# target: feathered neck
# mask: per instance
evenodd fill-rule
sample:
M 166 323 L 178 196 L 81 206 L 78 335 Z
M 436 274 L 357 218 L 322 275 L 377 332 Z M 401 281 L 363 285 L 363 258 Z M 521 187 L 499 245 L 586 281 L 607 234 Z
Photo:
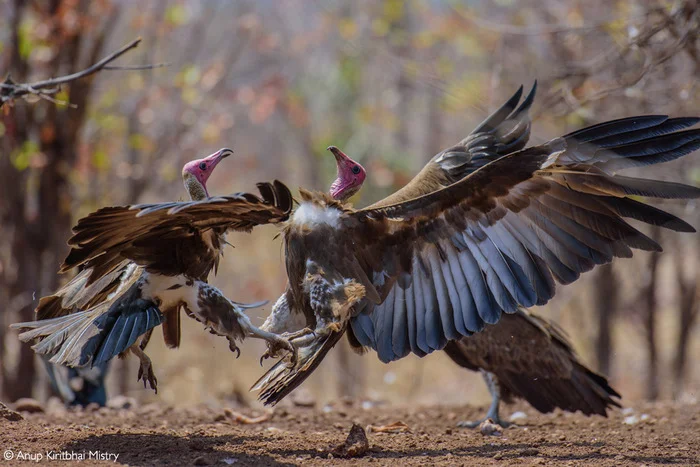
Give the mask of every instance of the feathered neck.
M 184 184 L 187 191 L 190 197 L 194 201 L 206 200 L 209 196 L 205 186 L 202 185 L 195 177 L 188 173 L 184 176 Z
M 301 188 L 299 188 L 302 203 L 303 202 L 313 202 L 325 207 L 333 207 L 343 211 L 351 211 L 352 209 L 350 203 L 347 203 L 342 200 L 335 199 L 328 193 L 317 191 L 311 191 Z

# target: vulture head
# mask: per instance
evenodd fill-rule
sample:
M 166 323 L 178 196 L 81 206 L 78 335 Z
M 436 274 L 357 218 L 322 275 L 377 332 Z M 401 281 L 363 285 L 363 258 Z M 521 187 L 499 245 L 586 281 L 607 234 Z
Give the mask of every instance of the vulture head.
M 330 187 L 330 195 L 335 199 L 342 201 L 346 200 L 359 191 L 366 177 L 365 169 L 357 162 L 350 158 L 335 146 L 331 146 L 327 148 L 335 156 L 337 167 L 337 177 Z
M 230 149 L 224 148 L 206 157 L 188 162 L 183 168 L 182 175 L 185 186 L 188 192 L 193 200 L 199 200 L 208 198 L 209 196 L 206 186 L 206 182 L 213 171 L 220 161 L 234 152 Z

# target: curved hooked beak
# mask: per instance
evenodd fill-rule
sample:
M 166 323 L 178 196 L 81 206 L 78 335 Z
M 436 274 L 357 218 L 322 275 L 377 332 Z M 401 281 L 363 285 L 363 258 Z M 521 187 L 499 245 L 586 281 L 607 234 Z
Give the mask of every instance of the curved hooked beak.
M 327 150 L 333 153 L 337 162 L 340 163 L 347 161 L 350 158 L 345 154 L 340 150 L 340 149 L 335 146 L 328 146 Z
M 209 162 L 211 166 L 215 166 L 223 159 L 233 154 L 233 150 L 227 148 L 223 148 L 204 159 Z
M 218 161 L 229 156 L 233 154 L 233 150 L 232 150 L 228 148 L 222 148 L 216 153 L 209 157 L 216 157 Z

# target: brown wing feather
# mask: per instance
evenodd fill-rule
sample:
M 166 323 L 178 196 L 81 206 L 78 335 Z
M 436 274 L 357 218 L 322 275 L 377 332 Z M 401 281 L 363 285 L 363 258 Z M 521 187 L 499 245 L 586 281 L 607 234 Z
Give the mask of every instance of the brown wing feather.
M 202 276 L 212 269 L 218 259 L 220 246 L 218 235 L 209 235 L 227 230 L 249 231 L 256 225 L 281 222 L 288 218 L 292 205 L 292 197 L 287 187 L 276 180 L 274 183 L 259 184 L 261 197 L 248 193 L 244 193 L 198 201 L 151 204 L 103 208 L 80 220 L 74 228 L 74 236 L 68 241 L 72 248 L 61 268 L 61 272 L 83 265 L 93 269 L 87 283 L 96 279 L 122 261 L 128 259 L 152 271 L 167 275 L 184 274 L 194 277 Z
M 465 177 L 483 165 L 502 156 L 523 148 L 529 140 L 531 123 L 528 112 L 535 96 L 537 85 L 536 81 L 527 97 L 518 107 L 523 90 L 522 85 L 513 96 L 479 125 L 465 138 L 457 144 L 436 154 L 408 184 L 390 196 L 370 206 L 371 209 L 393 204 L 415 198 L 441 189 Z
M 494 374 L 505 391 L 519 398 L 524 398 L 539 411 L 546 413 L 557 407 L 573 412 L 579 410 L 588 415 L 593 414 L 605 415 L 610 406 L 620 407 L 619 402 L 614 399 L 621 397 L 608 383 L 606 378 L 594 372 L 581 363 L 564 333 L 553 323 L 526 310 L 520 310 L 512 315 L 506 315 L 499 323 L 485 328 L 482 332 L 448 343 L 444 350 L 456 364 L 471 370 L 483 370 Z

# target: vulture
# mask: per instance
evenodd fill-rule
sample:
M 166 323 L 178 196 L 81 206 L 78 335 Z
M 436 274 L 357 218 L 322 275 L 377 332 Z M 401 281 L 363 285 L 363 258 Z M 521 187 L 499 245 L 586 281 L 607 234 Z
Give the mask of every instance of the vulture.
M 524 399 L 541 413 L 549 413 L 557 407 L 570 412 L 580 411 L 586 415 L 594 414 L 607 416 L 607 408 L 621 406 L 615 398 L 621 397 L 609 384 L 606 378 L 592 371 L 580 362 L 564 332 L 554 324 L 526 309 L 520 308 L 514 313 L 504 315 L 496 325 L 487 326 L 480 332 L 448 342 L 443 351 L 459 366 L 474 371 L 480 371 L 492 396 L 492 402 L 484 418 L 471 422 L 459 422 L 458 426 L 471 428 L 478 427 L 484 420 L 489 419 L 505 428 L 511 424 L 500 418 L 499 407 L 501 398 L 509 403 L 515 398 Z
M 102 407 L 106 405 L 107 401 L 107 393 L 105 383 L 105 379 L 109 369 L 109 361 L 102 364 L 91 367 L 85 367 L 75 368 L 52 364 L 45 360 L 45 366 L 49 379 L 50 384 L 54 392 L 60 396 L 66 406 L 80 406 L 85 407 L 91 404 L 96 404 Z
M 494 325 L 485 327 L 482 331 L 447 343 L 444 350 L 457 365 L 470 370 L 481 372 L 492 397 L 492 403 L 485 417 L 475 422 L 459 422 L 457 426 L 475 428 L 488 418 L 504 427 L 509 427 L 510 423 L 500 418 L 499 407 L 501 398 L 510 403 L 514 397 L 526 399 L 530 404 L 542 413 L 552 412 L 556 407 L 573 412 L 579 410 L 586 415 L 596 414 L 606 416 L 608 407 L 619 407 L 619 402 L 614 399 L 622 397 L 608 383 L 605 377 L 597 374 L 580 362 L 565 334 L 555 323 L 550 322 L 526 309 L 518 308 L 515 313 L 503 315 L 500 321 Z M 365 178 L 365 172 L 361 165 L 350 159 L 336 148 L 330 147 L 336 156 L 338 177 L 330 188 L 331 196 L 337 197 L 344 179 L 349 180 L 347 192 L 341 194 L 345 199 L 357 192 Z M 271 332 L 280 333 L 289 332 L 303 328 L 306 324 L 303 314 L 292 314 L 286 299 L 286 295 L 282 295 L 261 328 Z M 354 170 L 356 179 L 352 179 L 348 174 Z M 363 349 L 355 344 L 357 350 Z
M 183 180 L 191 201 L 103 208 L 79 220 L 69 241 L 71 249 L 60 270 L 64 272 L 77 268 L 82 269 L 69 283 L 52 295 L 41 299 L 37 308 L 37 321 L 14 324 L 13 328 L 24 330 L 18 337 L 23 341 L 40 340 L 32 348 L 39 354 L 48 356 L 51 363 L 73 367 L 97 367 L 128 350 L 140 359 L 139 378 L 157 392 L 157 382 L 150 359 L 144 352 L 153 328 L 162 324 L 167 347 L 178 347 L 180 342 L 180 309 L 209 328 L 212 333 L 227 337 L 231 351 L 238 351 L 235 341 L 248 335 L 268 340 L 271 347 L 295 351 L 285 339 L 254 327 L 243 310 L 263 304 L 246 305 L 229 300 L 215 287 L 206 283 L 210 272 L 216 270 L 225 245 L 226 230 L 249 231 L 256 223 L 281 222 L 287 218 L 292 208 L 292 195 L 283 185 L 259 184 L 261 197 L 246 193 L 210 198 L 206 185 L 207 180 L 220 161 L 233 153 L 230 149 L 222 149 L 207 157 L 187 163 L 182 170 Z M 180 221 L 172 224 L 175 213 Z
M 336 148 L 330 148 L 340 162 L 338 179 L 333 183 L 330 194 L 300 190 L 300 203 L 283 227 L 288 288 L 274 306 L 268 324 L 280 327 L 301 313 L 310 332 L 289 337 L 298 354 L 281 358 L 255 384 L 261 401 L 274 405 L 304 381 L 345 333 L 357 349 L 373 348 L 382 362 L 394 361 L 412 353 L 421 357 L 478 332 L 522 308 L 546 304 L 555 294 L 555 283 L 572 284 L 582 273 L 620 257 L 632 257 L 633 250 L 662 251 L 658 244 L 626 221 L 631 219 L 681 232 L 695 232 L 692 226 L 672 214 L 638 201 L 638 197 L 685 199 L 700 197 L 700 189 L 684 184 L 619 175 L 618 170 L 647 166 L 676 159 L 700 148 L 700 131 L 688 129 L 700 119 L 649 115 L 624 118 L 594 125 L 527 148 L 531 125 L 528 113 L 536 92 L 536 85 L 521 103 L 522 88 L 458 144 L 437 153 L 408 185 L 366 209 L 353 209 L 346 201 L 365 177 L 362 168 Z M 277 355 L 274 348 L 266 356 Z

